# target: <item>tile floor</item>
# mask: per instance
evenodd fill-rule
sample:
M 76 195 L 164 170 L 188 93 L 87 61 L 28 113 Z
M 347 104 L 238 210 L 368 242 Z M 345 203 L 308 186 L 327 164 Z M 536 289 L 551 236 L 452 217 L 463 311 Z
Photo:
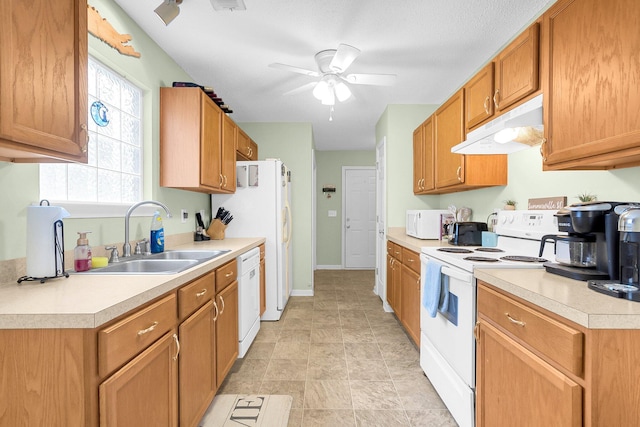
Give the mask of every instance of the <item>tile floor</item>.
M 302 427 L 317 426 L 434 426 L 457 426 L 455 422 L 419 366 L 419 351 L 410 340 L 393 314 L 384 312 L 380 298 L 373 293 L 374 271 L 320 270 L 315 273 L 315 297 L 291 297 L 280 322 L 262 322 L 260 331 L 244 359 L 239 359 L 218 392 L 220 394 L 288 394 L 294 398 L 288 426 Z

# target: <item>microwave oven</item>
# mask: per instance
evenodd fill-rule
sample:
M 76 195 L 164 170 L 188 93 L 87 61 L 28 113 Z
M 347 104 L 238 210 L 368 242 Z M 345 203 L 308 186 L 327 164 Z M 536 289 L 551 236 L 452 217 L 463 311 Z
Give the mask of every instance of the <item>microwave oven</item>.
M 453 222 L 453 215 L 447 210 L 406 210 L 406 235 L 420 239 L 441 239 L 443 235 L 443 226 L 449 217 Z

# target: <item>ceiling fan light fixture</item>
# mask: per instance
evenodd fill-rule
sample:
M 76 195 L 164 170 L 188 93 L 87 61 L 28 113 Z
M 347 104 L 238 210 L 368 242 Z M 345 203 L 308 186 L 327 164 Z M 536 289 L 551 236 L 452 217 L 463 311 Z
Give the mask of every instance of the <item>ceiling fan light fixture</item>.
M 350 98 L 351 96 L 351 92 L 349 88 L 346 84 L 342 82 L 338 82 L 335 86 L 335 93 L 338 100 L 338 101 L 343 102 Z
M 330 90 L 329 85 L 325 79 L 324 78 L 318 82 L 313 90 L 313 94 L 316 99 L 323 101 L 328 95 Z
M 336 98 L 334 88 L 330 87 L 327 92 L 325 96 L 322 100 L 322 104 L 324 105 L 328 105 L 332 106 L 336 104 L 335 103 Z
M 154 11 L 156 14 L 162 21 L 165 25 L 169 25 L 169 23 L 175 19 L 180 13 L 180 9 L 178 5 L 182 3 L 182 0 L 164 0 Z

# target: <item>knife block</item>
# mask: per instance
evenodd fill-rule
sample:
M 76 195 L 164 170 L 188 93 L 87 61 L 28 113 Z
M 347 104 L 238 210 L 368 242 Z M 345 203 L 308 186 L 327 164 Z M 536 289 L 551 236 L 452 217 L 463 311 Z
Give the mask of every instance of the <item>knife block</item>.
M 223 240 L 225 237 L 225 232 L 226 226 L 218 219 L 214 219 L 211 223 L 206 232 L 213 240 Z

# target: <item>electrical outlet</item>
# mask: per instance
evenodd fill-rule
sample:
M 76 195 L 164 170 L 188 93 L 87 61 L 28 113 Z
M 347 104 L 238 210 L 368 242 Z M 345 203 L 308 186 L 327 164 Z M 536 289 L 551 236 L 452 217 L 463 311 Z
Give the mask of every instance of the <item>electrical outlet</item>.
M 188 213 L 186 209 L 181 209 L 181 223 L 186 223 L 188 217 Z

